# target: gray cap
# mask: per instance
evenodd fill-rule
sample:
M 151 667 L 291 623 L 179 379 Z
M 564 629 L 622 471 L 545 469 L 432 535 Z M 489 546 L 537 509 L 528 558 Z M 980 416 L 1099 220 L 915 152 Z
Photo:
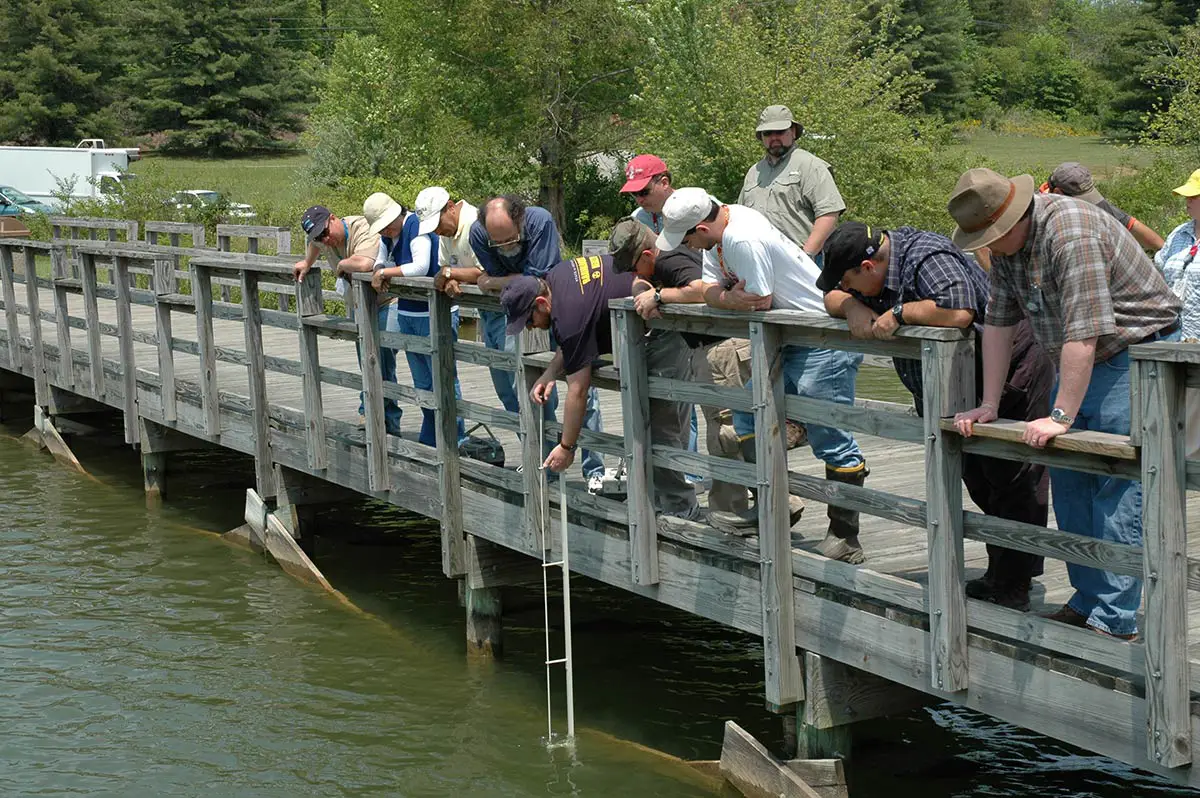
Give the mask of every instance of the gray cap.
M 786 130 L 796 124 L 792 113 L 789 108 L 783 105 L 771 105 L 762 110 L 759 115 L 756 133 Z
M 1088 169 L 1077 162 L 1066 162 L 1059 165 L 1052 173 L 1048 181 L 1050 189 L 1060 189 L 1064 195 L 1078 198 L 1097 205 L 1105 199 L 1095 188 L 1093 176 Z
M 614 228 L 609 241 L 609 253 L 613 259 L 613 270 L 618 273 L 632 272 L 637 258 L 644 249 L 641 242 L 649 240 L 651 249 L 654 245 L 654 231 L 633 217 L 625 217 L 618 222 Z

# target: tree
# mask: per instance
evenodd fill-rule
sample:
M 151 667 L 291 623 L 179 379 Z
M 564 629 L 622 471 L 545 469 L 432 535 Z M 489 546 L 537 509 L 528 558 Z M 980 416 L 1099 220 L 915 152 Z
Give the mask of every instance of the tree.
M 970 54 L 973 43 L 969 34 L 974 25 L 970 5 L 964 0 L 904 0 L 900 17 L 896 26 L 899 36 L 897 43 L 914 67 L 931 82 L 931 87 L 920 99 L 926 111 L 950 118 L 960 116 L 970 93 Z
M 125 84 L 142 130 L 165 134 L 164 149 L 197 151 L 212 154 L 271 147 L 281 134 L 299 131 L 314 82 L 308 70 L 311 58 L 302 47 L 289 48 L 280 19 L 301 17 L 304 5 L 300 0 L 213 0 L 201 4 L 185 0 L 149 0 L 129 6 L 130 50 Z
M 1152 75 L 1152 83 L 1166 90 L 1162 93 L 1170 96 L 1169 101 L 1159 104 L 1149 121 L 1145 138 L 1149 142 L 1178 146 L 1200 148 L 1200 21 L 1185 29 L 1180 35 L 1178 51 L 1159 71 Z
M 114 121 L 107 107 L 112 98 L 110 80 L 117 65 L 109 51 L 111 32 L 99 0 L 10 0 L 0 4 L 0 53 L 5 53 L 6 63 L 0 74 L 0 140 L 26 145 L 73 144 L 82 138 L 108 136 L 114 132 Z

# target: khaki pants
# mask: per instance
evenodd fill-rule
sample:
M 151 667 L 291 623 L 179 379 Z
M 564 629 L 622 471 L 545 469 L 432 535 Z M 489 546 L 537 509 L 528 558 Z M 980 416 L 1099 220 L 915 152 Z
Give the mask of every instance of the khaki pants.
M 719 343 L 694 350 L 693 369 L 697 382 L 708 382 L 724 387 L 743 388 L 750 377 L 751 357 L 749 342 L 744 339 L 729 339 Z M 729 410 L 701 405 L 707 428 L 706 447 L 709 455 L 741 460 L 741 453 Z M 749 505 L 748 490 L 742 486 L 715 480 L 709 495 L 709 511 L 745 511 Z

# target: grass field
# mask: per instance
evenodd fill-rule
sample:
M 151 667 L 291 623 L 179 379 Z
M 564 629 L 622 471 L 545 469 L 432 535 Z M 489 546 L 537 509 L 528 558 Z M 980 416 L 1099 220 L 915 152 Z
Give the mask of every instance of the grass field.
M 206 159 L 151 155 L 133 164 L 131 170 L 141 178 L 173 191 L 184 190 L 216 190 L 235 202 L 248 203 L 269 216 L 272 209 L 305 207 L 307 191 L 302 182 L 302 171 L 310 159 L 305 153 L 274 156 L 227 159 Z
M 1058 164 L 1069 161 L 1077 161 L 1087 167 L 1098 180 L 1120 175 L 1130 174 L 1149 164 L 1154 156 L 1145 148 L 1107 143 L 1099 137 L 1059 137 L 1045 138 L 996 134 L 988 131 L 980 131 L 956 147 L 975 153 L 994 162 L 1010 174 L 1030 172 L 1040 184 Z

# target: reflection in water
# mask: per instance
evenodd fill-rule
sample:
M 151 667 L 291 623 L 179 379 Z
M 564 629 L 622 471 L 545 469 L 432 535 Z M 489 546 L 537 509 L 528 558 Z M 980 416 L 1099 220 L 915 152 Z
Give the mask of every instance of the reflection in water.
M 686 760 L 718 757 L 723 720 L 733 718 L 769 745 L 779 745 L 780 723 L 762 710 L 761 647 L 752 638 L 580 578 L 574 595 L 577 716 L 582 727 L 577 754 L 544 748 L 541 598 L 534 590 L 506 590 L 506 659 L 485 666 L 467 663 L 455 583 L 442 577 L 436 527 L 377 503 L 331 506 L 319 514 L 315 559 L 329 579 L 367 614 L 354 613 L 253 556 L 190 530 L 224 531 L 240 523 L 242 495 L 254 478 L 246 460 L 221 452 L 179 456 L 171 461 L 166 506 L 145 510 L 135 455 L 104 437 L 74 441 L 76 451 L 99 483 L 70 473 L 11 439 L 0 440 L 0 625 L 0 795 L 453 796 L 694 796 L 710 794 L 699 780 L 683 778 L 672 760 L 620 742 L 626 739 Z M 1182 795 L 1186 792 L 970 712 L 944 707 L 868 724 L 858 739 L 857 759 L 848 767 L 854 798 L 1021 795 L 1068 796 Z

